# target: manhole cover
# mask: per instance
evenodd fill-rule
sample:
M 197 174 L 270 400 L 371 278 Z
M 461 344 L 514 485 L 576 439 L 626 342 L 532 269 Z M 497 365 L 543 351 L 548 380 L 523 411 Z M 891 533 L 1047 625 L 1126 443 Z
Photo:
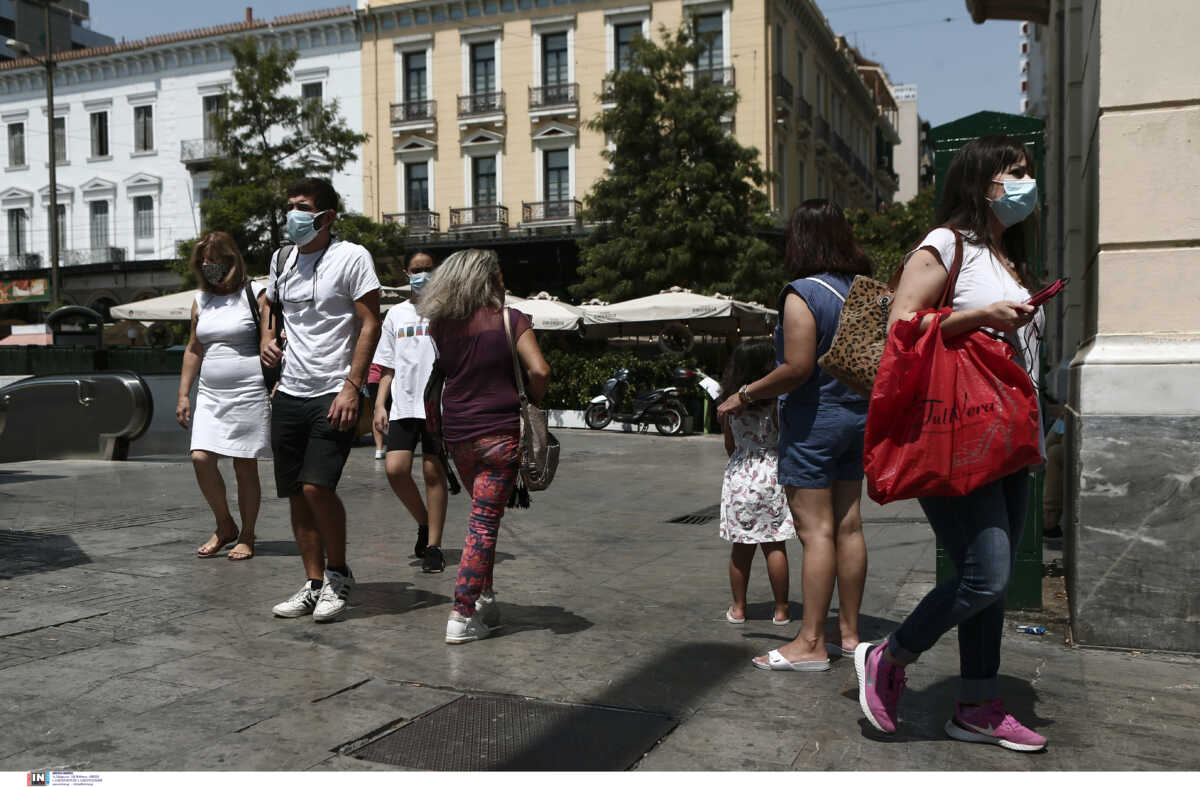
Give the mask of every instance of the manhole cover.
M 704 524 L 720 517 L 720 504 L 715 505 L 709 506 L 692 513 L 683 515 L 667 520 L 667 523 L 678 524 Z
M 627 769 L 676 725 L 668 716 L 632 710 L 553 703 L 525 698 L 500 696 L 463 696 L 347 754 L 358 758 L 406 768 L 436 771 L 514 770 L 519 771 L 610 771 Z

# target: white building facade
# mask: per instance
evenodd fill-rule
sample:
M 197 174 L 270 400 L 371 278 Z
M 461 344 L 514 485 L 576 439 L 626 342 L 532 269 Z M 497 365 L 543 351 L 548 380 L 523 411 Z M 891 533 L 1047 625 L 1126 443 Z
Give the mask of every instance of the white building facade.
M 44 68 L 28 60 L 0 63 L 0 167 L 0 276 L 43 275 L 49 268 L 49 194 L 48 133 L 56 134 L 60 264 L 65 278 L 83 266 L 133 262 L 141 267 L 175 259 L 177 243 L 202 233 L 199 204 L 213 176 L 209 164 L 218 153 L 212 121 L 231 82 L 233 59 L 224 43 L 236 37 L 251 35 L 264 45 L 299 51 L 292 87 L 294 94 L 325 101 L 338 100 L 341 117 L 354 129 L 362 119 L 361 42 L 353 10 L 342 8 L 283 17 L 270 22 L 256 20 L 60 54 L 56 62 L 53 126 L 47 112 Z M 357 160 L 333 178 L 348 210 L 362 211 L 362 168 Z

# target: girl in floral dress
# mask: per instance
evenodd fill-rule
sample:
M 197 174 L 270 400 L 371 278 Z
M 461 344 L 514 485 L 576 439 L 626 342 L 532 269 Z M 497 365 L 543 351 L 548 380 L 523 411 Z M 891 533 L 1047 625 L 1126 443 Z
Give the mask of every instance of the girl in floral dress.
M 776 400 L 772 398 L 753 403 L 723 422 L 725 446 L 730 458 L 724 474 L 721 507 L 720 536 L 731 543 L 729 574 L 733 600 L 725 615 L 730 624 L 745 624 L 747 587 L 756 545 L 762 549 L 774 598 L 773 624 L 782 626 L 789 623 L 789 572 L 785 541 L 795 537 L 792 515 L 783 490 L 778 481 L 778 429 Z M 728 394 L 738 391 L 744 385 L 769 373 L 775 364 L 775 352 L 771 343 L 760 342 L 742 342 L 734 351 L 722 383 L 722 391 Z

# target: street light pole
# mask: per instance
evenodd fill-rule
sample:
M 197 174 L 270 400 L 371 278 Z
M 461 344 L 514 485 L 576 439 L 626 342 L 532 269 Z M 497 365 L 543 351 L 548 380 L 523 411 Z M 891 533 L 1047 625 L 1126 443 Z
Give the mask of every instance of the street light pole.
M 59 259 L 56 169 L 56 145 L 54 99 L 54 65 L 51 34 L 51 0 L 44 0 L 45 22 L 44 40 L 45 44 L 44 57 L 47 102 L 49 171 L 49 243 L 51 266 L 51 304 L 56 307 L 60 302 L 61 289 Z

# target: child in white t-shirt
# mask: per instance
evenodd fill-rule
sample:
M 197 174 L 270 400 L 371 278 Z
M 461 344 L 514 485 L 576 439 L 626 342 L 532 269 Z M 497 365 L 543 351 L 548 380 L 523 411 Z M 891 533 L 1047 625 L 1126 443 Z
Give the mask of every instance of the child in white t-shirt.
M 386 473 L 393 490 L 417 522 L 418 534 L 413 554 L 422 560 L 422 572 L 439 573 L 444 570 L 445 562 L 440 546 L 447 504 L 447 480 L 437 458 L 438 447 L 425 427 L 424 391 L 436 358 L 436 351 L 428 330 L 428 321 L 417 314 L 413 303 L 434 267 L 433 258 L 428 253 L 418 252 L 410 256 L 406 268 L 413 299 L 390 308 L 385 318 L 373 362 L 382 369 L 372 419 L 376 429 L 387 434 Z M 411 475 L 415 448 L 419 441 L 421 448 L 426 497 L 424 502 Z

